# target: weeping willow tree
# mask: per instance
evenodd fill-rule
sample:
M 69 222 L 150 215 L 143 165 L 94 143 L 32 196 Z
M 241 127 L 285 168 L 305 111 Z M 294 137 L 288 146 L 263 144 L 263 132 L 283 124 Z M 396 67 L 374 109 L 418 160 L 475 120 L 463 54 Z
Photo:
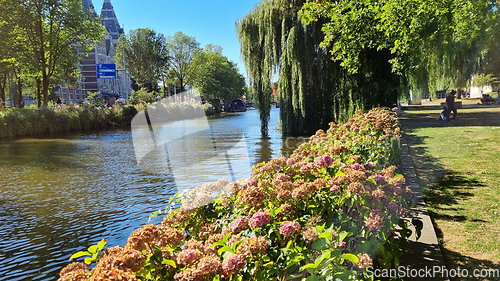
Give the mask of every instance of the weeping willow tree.
M 393 72 L 398 74 L 403 79 L 402 84 L 421 92 L 433 92 L 440 89 L 465 87 L 472 74 L 484 71 L 487 61 L 494 61 L 492 46 L 498 46 L 497 40 L 499 21 L 498 1 L 482 0 L 343 0 L 339 1 L 317 0 L 306 2 L 301 12 L 305 22 L 323 21 L 327 19 L 323 25 L 324 39 L 320 46 L 332 48 L 329 51 L 333 58 L 338 61 L 351 73 L 355 73 L 363 68 L 363 53 L 370 49 L 390 52 L 389 60 Z
M 471 76 L 483 72 L 495 49 L 492 43 L 497 41 L 493 35 L 498 33 L 499 20 L 497 14 L 496 4 L 488 1 L 478 1 L 468 2 L 446 1 L 442 9 L 441 16 L 430 19 L 425 27 L 419 34 L 419 44 L 415 44 L 411 52 L 407 53 L 408 63 L 405 71 L 412 89 L 425 93 L 430 93 L 433 97 L 436 90 L 469 88 Z
M 261 118 L 261 131 L 263 137 L 267 137 L 270 108 L 272 79 L 275 74 L 279 75 L 277 92 L 280 106 L 280 116 L 283 134 L 292 135 L 311 134 L 319 128 L 327 128 L 329 121 L 337 121 L 345 119 L 358 109 L 366 109 L 376 106 L 390 106 L 397 101 L 398 89 L 402 86 L 400 77 L 393 73 L 389 62 L 392 56 L 390 51 L 367 48 L 358 55 L 360 67 L 354 72 L 350 71 L 339 61 L 333 60 L 327 47 L 321 46 L 325 35 L 322 29 L 327 19 L 321 18 L 313 22 L 306 23 L 299 12 L 307 1 L 295 0 L 264 0 L 245 16 L 236 23 L 242 53 L 252 86 L 256 94 L 256 99 Z

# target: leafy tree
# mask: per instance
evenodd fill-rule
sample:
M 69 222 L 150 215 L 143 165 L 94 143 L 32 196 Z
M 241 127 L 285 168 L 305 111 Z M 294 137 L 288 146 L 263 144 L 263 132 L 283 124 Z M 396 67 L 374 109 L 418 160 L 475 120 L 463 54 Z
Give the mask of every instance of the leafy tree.
M 413 89 L 426 92 L 451 87 L 465 87 L 471 75 L 478 72 L 482 67 L 485 49 L 498 29 L 492 28 L 499 25 L 498 2 L 483 0 L 468 0 L 464 1 L 448 0 L 394 0 L 374 0 L 352 1 L 316 1 L 306 3 L 301 12 L 306 23 L 327 19 L 322 29 L 324 36 L 321 47 L 330 47 L 330 52 L 334 59 L 340 62 L 351 73 L 357 72 L 361 64 L 360 56 L 366 49 L 387 50 L 391 53 L 389 60 L 395 73 L 400 74 Z
M 0 102 L 6 102 L 6 98 L 5 96 L 7 88 L 7 83 L 9 78 L 9 74 L 12 74 L 16 70 L 17 75 L 21 75 L 21 71 L 20 67 L 22 66 L 21 60 L 25 60 L 27 58 L 24 38 L 20 36 L 17 24 L 18 12 L 18 6 L 10 0 L 0 0 L 0 36 L 2 39 L 0 42 Z M 18 79 L 15 79 L 17 84 Z
M 500 20 L 498 2 L 486 0 L 380 0 L 306 1 L 284 0 L 264 0 L 237 23 L 238 37 L 240 41 L 242 54 L 256 95 L 256 104 L 261 114 L 262 134 L 266 136 L 269 111 L 271 80 L 277 72 L 279 76 L 277 93 L 280 101 L 282 131 L 286 134 L 296 134 L 312 133 L 318 128 L 325 128 L 332 117 L 337 121 L 344 119 L 356 109 L 367 109 L 374 106 L 391 106 L 411 89 L 420 92 L 431 92 L 440 88 L 463 87 L 472 74 L 480 72 L 485 63 L 485 54 L 490 45 L 494 45 Z
M 349 72 L 340 62 L 332 60 L 326 45 L 323 47 L 324 34 L 322 30 L 325 19 L 319 19 L 308 24 L 302 22 L 299 13 L 306 1 L 285 0 L 287 1 L 267 0 L 260 3 L 242 19 L 237 22 L 238 37 L 241 45 L 241 51 L 250 77 L 250 82 L 255 94 L 255 103 L 261 117 L 261 135 L 267 137 L 267 124 L 269 119 L 273 77 L 278 73 L 279 79 L 276 91 L 281 110 L 280 115 L 283 134 L 297 135 L 314 133 L 318 128 L 326 129 L 330 120 L 341 121 L 353 114 L 356 109 L 367 109 L 377 105 L 390 106 L 397 101 L 398 90 L 401 86 L 401 79 L 394 74 L 388 61 L 391 57 L 390 52 L 385 50 L 367 49 L 359 54 L 360 68 L 356 71 Z
M 43 106 L 48 106 L 48 97 L 51 84 L 58 82 L 54 80 L 56 73 L 64 73 L 65 66 L 69 66 L 74 70 L 82 56 L 88 54 L 93 47 L 94 43 L 102 38 L 104 30 L 97 17 L 93 12 L 83 12 L 82 2 L 79 0 L 56 0 L 52 1 L 40 0 L 28 0 L 20 2 L 13 1 L 18 9 L 19 20 L 17 21 L 17 25 L 21 33 L 21 38 L 26 41 L 27 52 L 36 60 L 36 65 L 35 69 L 40 73 L 41 79 L 41 95 L 43 98 Z
M 192 73 L 191 70 L 191 63 L 193 59 L 195 54 L 199 49 L 199 43 L 195 39 L 195 37 L 191 37 L 179 31 L 173 37 L 169 39 L 169 43 L 171 60 L 171 67 L 169 74 L 170 81 L 174 81 L 177 86 L 181 88 L 181 92 L 185 90 L 185 86 L 190 82 Z
M 122 34 L 117 49 L 120 50 L 125 49 L 125 53 L 127 68 L 130 72 L 131 76 L 139 85 L 140 88 L 150 84 L 153 89 L 162 78 L 165 71 L 164 67 L 168 62 L 168 47 L 166 39 L 164 35 L 148 28 L 141 28 L 130 31 L 128 39 Z M 118 51 L 115 57 L 118 67 L 123 67 L 123 53 Z
M 208 44 L 204 49 L 195 53 L 191 66 L 192 72 L 192 78 L 193 86 L 199 89 L 200 93 L 205 96 L 206 99 L 211 101 L 216 100 L 222 100 L 229 101 L 233 99 L 238 98 L 244 93 L 245 82 L 243 77 L 238 71 L 235 64 L 222 55 L 222 47 Z
M 472 81 L 472 85 L 476 87 L 481 87 L 481 94 L 483 94 L 483 90 L 484 86 L 488 86 L 498 82 L 498 80 L 495 76 L 491 74 L 486 74 L 482 73 L 478 75 L 473 77 Z
M 158 101 L 157 97 L 157 93 L 153 91 L 152 92 L 148 92 L 146 88 L 142 88 L 136 91 L 132 91 L 132 94 L 130 98 L 130 104 L 134 105 L 141 104 L 150 104 L 155 102 Z

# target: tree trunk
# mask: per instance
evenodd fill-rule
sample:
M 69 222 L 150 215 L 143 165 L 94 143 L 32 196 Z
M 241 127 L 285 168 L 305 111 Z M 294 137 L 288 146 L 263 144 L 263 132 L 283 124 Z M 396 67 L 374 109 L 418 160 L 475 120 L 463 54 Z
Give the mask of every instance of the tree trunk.
M 39 109 L 42 105 L 42 81 L 38 78 L 36 79 L 37 89 L 37 103 Z
M 0 108 L 6 105 L 5 94 L 7 79 L 7 72 L 3 73 L 0 79 Z
M 182 93 L 184 90 L 184 84 L 183 86 L 184 79 L 179 79 L 180 85 L 180 92 Z
M 17 82 L 18 100 L 19 108 L 23 108 L 24 106 L 24 100 L 22 90 L 22 78 L 20 76 L 17 78 Z
M 43 73 L 42 76 L 42 91 L 43 103 L 43 107 L 48 107 L 49 89 L 50 84 L 49 81 L 49 76 L 45 73 Z

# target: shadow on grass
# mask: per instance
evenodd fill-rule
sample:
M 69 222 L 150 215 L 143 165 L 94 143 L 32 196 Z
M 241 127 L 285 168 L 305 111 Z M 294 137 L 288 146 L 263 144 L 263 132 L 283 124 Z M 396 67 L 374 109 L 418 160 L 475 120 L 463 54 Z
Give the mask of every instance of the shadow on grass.
M 475 179 L 464 176 L 456 172 L 452 172 L 448 171 L 436 182 L 428 186 L 424 194 L 424 198 L 426 202 L 431 202 L 435 207 L 439 207 L 439 205 L 454 205 L 458 203 L 458 200 L 464 200 L 472 196 L 474 194 L 463 190 L 471 189 L 482 186 L 486 186 L 484 183 Z
M 467 278 L 461 277 L 463 278 L 454 277 L 456 278 L 449 278 L 453 281 L 458 280 L 500 280 L 500 270 L 499 265 L 490 261 L 474 258 L 452 251 L 446 249 L 442 249 L 444 255 L 444 259 L 447 266 L 448 270 L 460 268 L 461 270 L 466 269 L 469 276 Z
M 456 270 L 457 266 L 468 269 L 471 276 L 474 269 L 498 269 L 498 264 L 490 261 L 468 256 L 467 254 L 451 251 L 443 247 L 443 233 L 436 221 L 471 222 L 487 223 L 487 221 L 469 218 L 467 214 L 461 206 L 462 202 L 472 198 L 474 189 L 486 186 L 485 182 L 480 181 L 471 174 L 457 172 L 444 168 L 439 159 L 431 155 L 428 148 L 423 145 L 427 139 L 414 133 L 417 129 L 438 127 L 457 126 L 500 126 L 500 112 L 497 108 L 483 109 L 476 111 L 470 109 L 459 111 L 455 122 L 449 124 L 441 120 L 436 120 L 439 110 L 428 110 L 414 111 L 410 114 L 405 114 L 401 120 L 403 130 L 406 134 L 406 138 L 410 149 L 410 153 L 417 169 L 417 175 L 421 186 L 425 188 L 423 198 L 430 208 L 429 212 L 437 235 L 447 268 Z M 451 280 L 500 280 L 500 276 L 495 277 L 473 278 L 451 278 Z
M 457 109 L 458 113 L 455 122 L 449 122 L 437 119 L 442 110 L 437 107 L 413 107 L 409 113 L 403 114 L 400 119 L 404 125 L 411 128 L 449 127 L 474 126 L 500 126 L 500 110 L 499 106 L 495 105 L 494 106 L 471 108 Z

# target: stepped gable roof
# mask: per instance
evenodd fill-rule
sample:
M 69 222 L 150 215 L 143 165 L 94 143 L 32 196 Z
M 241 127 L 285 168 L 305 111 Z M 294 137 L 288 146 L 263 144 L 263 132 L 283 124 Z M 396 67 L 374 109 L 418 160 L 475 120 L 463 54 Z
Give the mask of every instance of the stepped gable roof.
M 110 33 L 112 38 L 112 40 L 118 40 L 120 36 L 120 35 L 124 33 L 123 29 L 120 25 L 117 18 L 113 7 L 110 0 L 104 0 L 104 1 L 101 8 L 101 15 L 102 23 L 105 27 Z
M 84 11 L 90 11 L 88 10 L 92 11 L 92 13 L 96 15 L 94 6 L 93 5 L 92 0 L 82 0 L 83 8 Z

